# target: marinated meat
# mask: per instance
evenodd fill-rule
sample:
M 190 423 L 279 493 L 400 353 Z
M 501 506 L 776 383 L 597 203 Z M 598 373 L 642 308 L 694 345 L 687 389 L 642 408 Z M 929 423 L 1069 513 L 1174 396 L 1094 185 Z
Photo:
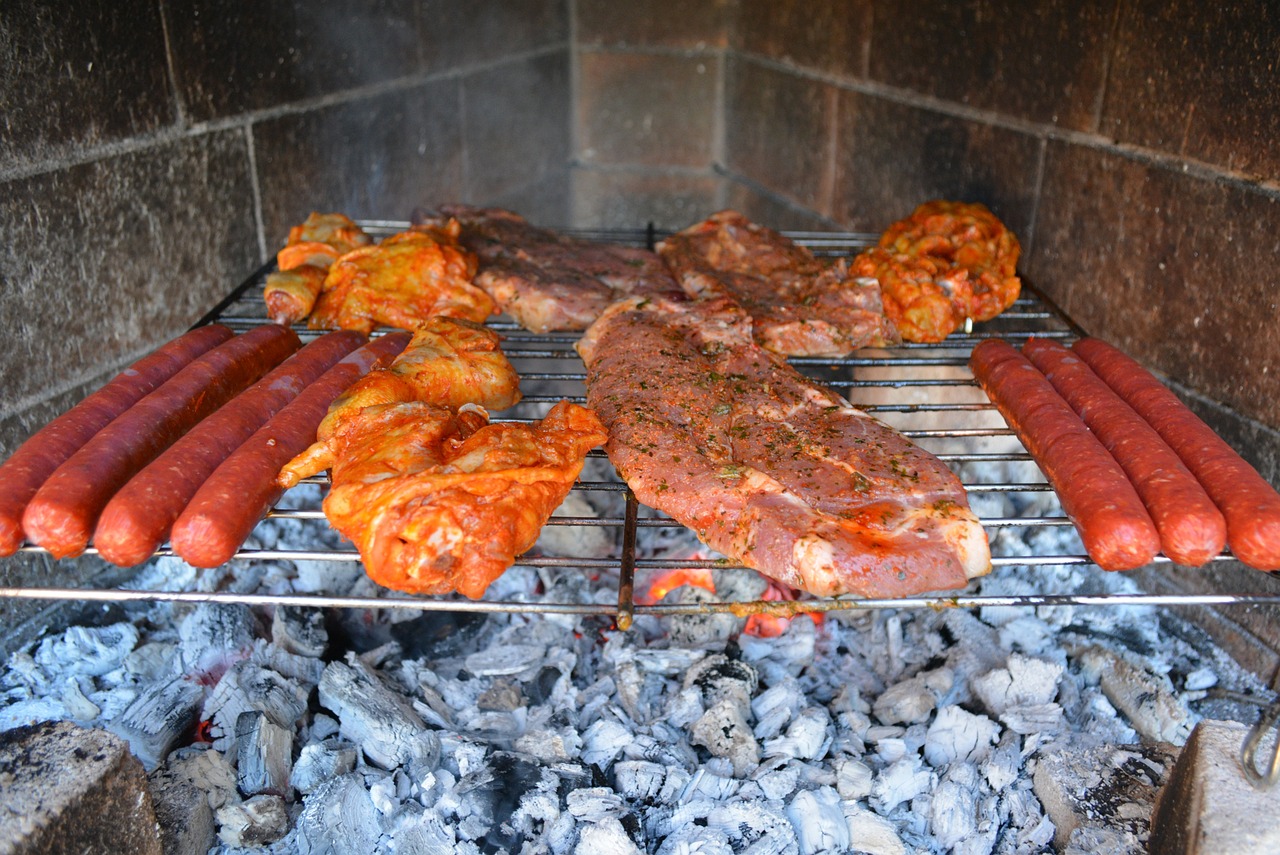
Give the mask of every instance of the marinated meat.
M 370 578 L 384 586 L 413 593 L 442 594 L 457 591 L 471 598 L 480 598 L 490 583 L 535 543 L 543 525 L 567 495 L 582 467 L 587 451 L 605 441 L 604 427 L 589 410 L 562 400 L 539 424 L 489 423 L 484 409 L 468 404 L 458 410 L 414 401 L 366 408 L 331 438 L 340 446 L 324 508 L 330 523 L 358 546 Z
M 961 586 L 990 569 L 989 545 L 959 481 L 941 461 L 753 343 L 750 317 L 731 299 L 691 300 L 675 295 L 656 295 L 614 303 L 586 333 L 577 347 L 587 365 L 588 403 L 609 429 L 608 456 L 639 499 L 689 526 L 710 547 L 790 586 L 819 595 L 901 596 Z
M 354 330 L 368 334 L 380 325 L 412 330 L 435 315 L 483 322 L 494 310 L 493 299 L 471 283 L 476 267 L 475 256 L 456 245 L 457 223 L 438 229 L 407 231 L 387 238 L 377 245 L 362 247 L 340 257 L 329 270 L 308 324 L 312 328 Z
M 1007 309 L 1019 297 L 1021 284 L 1015 270 L 1021 247 L 1012 232 L 983 204 L 936 200 L 921 204 L 910 216 L 897 222 L 884 232 L 877 247 L 860 254 L 852 264 L 854 275 L 879 282 L 886 311 L 906 341 L 941 342 L 968 319 L 986 322 Z
M 539 333 L 586 329 L 612 301 L 653 287 L 668 288 L 672 283 L 659 257 L 646 250 L 567 237 L 531 224 L 518 214 L 502 209 L 444 205 L 437 213 L 417 212 L 414 218 L 419 227 L 438 226 L 452 218 L 461 224 L 460 242 L 478 257 L 479 265 L 474 283 L 491 296 L 501 310 L 526 329 Z
M 321 214 L 313 211 L 304 222 L 291 228 L 286 245 L 277 255 L 277 271 L 267 275 L 263 296 L 270 318 L 276 323 L 287 325 L 306 319 L 310 315 L 329 269 L 337 258 L 357 248 L 371 244 L 373 240 L 355 223 L 341 213 Z
M 843 356 L 860 347 L 891 345 L 901 341 L 895 328 L 884 313 L 878 284 L 872 279 L 853 280 L 844 260 L 824 261 L 777 232 L 754 223 L 735 211 L 723 211 L 660 242 L 658 252 L 688 294 L 700 298 L 731 297 L 753 318 L 754 338 L 761 346 L 776 353 L 795 356 Z

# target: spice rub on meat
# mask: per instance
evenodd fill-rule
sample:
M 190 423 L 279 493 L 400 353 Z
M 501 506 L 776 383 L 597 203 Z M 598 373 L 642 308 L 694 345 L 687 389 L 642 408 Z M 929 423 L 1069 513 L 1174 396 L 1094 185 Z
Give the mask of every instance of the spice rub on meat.
M 577 347 L 587 366 L 587 402 L 610 430 L 605 452 L 641 502 L 664 511 L 693 530 L 710 547 L 788 585 L 819 595 L 900 596 L 959 587 L 990 569 L 989 545 L 958 479 L 941 461 L 756 345 L 750 337 L 750 320 L 732 301 L 654 297 L 616 302 L 586 333 Z
M 490 295 L 502 310 L 528 331 L 538 332 L 584 330 L 613 301 L 654 287 L 667 288 L 673 285 L 659 257 L 647 250 L 574 238 L 534 226 L 518 214 L 502 209 L 447 205 L 434 212 L 419 211 L 414 214 L 415 229 L 454 220 L 461 224 L 461 244 L 477 256 L 479 266 L 474 283 Z
M 986 322 L 1007 309 L 1020 295 L 1021 283 L 1015 272 L 1021 247 L 1015 235 L 983 204 L 936 200 L 921 204 L 910 216 L 893 224 L 883 234 L 877 246 L 859 255 L 851 264 L 854 275 L 879 282 L 886 312 L 907 342 L 941 342 L 968 319 Z
M 735 211 L 723 211 L 660 242 L 657 250 L 686 292 L 698 298 L 727 297 L 738 303 L 753 319 L 755 341 L 768 350 L 789 356 L 843 356 L 860 347 L 894 345 L 900 341 L 896 328 L 885 316 L 878 284 L 873 279 L 854 280 L 844 260 L 822 260 L 778 232 L 752 222 Z

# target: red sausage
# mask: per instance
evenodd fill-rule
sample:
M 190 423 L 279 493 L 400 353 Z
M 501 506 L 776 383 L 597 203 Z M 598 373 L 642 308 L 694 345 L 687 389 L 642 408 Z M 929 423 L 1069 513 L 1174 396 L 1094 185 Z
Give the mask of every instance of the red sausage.
M 37 492 L 23 514 L 23 526 L 28 539 L 60 558 L 81 554 L 85 548 L 101 510 L 120 487 L 183 434 L 291 354 L 300 345 L 296 332 L 277 325 L 268 325 L 234 337 L 199 357 L 108 425 L 63 463 Z
M 121 566 L 132 566 L 148 559 L 168 536 L 174 522 L 207 477 L 252 434 L 334 364 L 367 341 L 365 335 L 349 331 L 332 332 L 308 344 L 252 386 L 205 419 L 132 478 L 106 505 L 98 522 L 93 541 L 104 559 Z
M 1138 363 L 1116 348 L 1098 339 L 1087 338 L 1074 343 L 1073 349 L 1106 383 L 1161 435 L 1200 482 L 1225 517 L 1228 544 L 1233 555 L 1250 566 L 1265 571 L 1280 570 L 1280 494 L 1251 466 L 1158 380 Z
M 1226 524 L 1222 514 L 1180 458 L 1148 423 L 1132 409 L 1078 357 L 1062 344 L 1032 337 L 1023 347 L 1023 353 L 1047 378 L 1123 468 L 1142 499 L 1159 532 L 1164 553 L 1181 565 L 1200 566 L 1222 551 L 1226 541 Z
M 256 525 L 284 492 L 275 482 L 281 467 L 315 441 L 316 430 L 333 400 L 368 371 L 388 364 L 403 350 L 412 336 L 401 331 L 378 338 L 341 360 L 295 398 L 225 460 L 204 483 L 172 527 L 171 543 L 179 557 L 196 567 L 216 567 L 231 559 Z
M 22 515 L 27 505 L 40 487 L 55 470 L 100 430 L 195 359 L 233 336 L 232 330 L 220 325 L 210 325 L 197 328 L 169 342 L 136 362 L 78 404 L 52 421 L 22 444 L 0 468 L 0 557 L 14 554 L 23 542 Z
M 1044 472 L 1056 491 L 1067 516 L 1074 522 L 1091 559 L 1105 570 L 1128 570 L 1150 563 L 1160 547 L 1159 535 L 1142 502 L 1118 464 L 1038 370 L 1009 343 L 991 338 L 974 347 L 969 364 L 980 384 Z

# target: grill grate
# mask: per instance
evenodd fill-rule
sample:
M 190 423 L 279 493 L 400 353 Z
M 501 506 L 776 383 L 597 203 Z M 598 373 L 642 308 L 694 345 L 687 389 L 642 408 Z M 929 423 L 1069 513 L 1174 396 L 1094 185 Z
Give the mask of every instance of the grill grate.
M 966 365 L 971 348 L 986 337 L 998 336 L 1017 344 L 1034 335 L 1070 342 L 1085 332 L 1035 288 L 1025 283 L 1022 297 L 1002 316 L 936 344 L 908 344 L 843 358 L 792 358 L 792 365 L 842 394 L 856 406 L 893 426 L 957 470 L 992 541 L 993 568 L 1086 565 L 1092 562 L 1081 552 L 1030 554 L 1001 550 L 1000 531 L 1017 531 L 1025 542 L 1038 543 L 1034 533 L 1058 531 L 1071 525 L 1065 517 L 1052 514 L 1051 488 L 974 380 Z M 681 529 L 680 524 L 640 506 L 597 449 L 589 455 L 607 474 L 578 481 L 576 492 L 611 494 L 620 511 L 589 516 L 553 517 L 549 525 L 620 530 L 620 550 L 608 558 L 523 556 L 518 565 L 617 576 L 617 603 L 591 603 L 470 601 L 460 597 L 354 597 L 67 588 L 0 588 L 0 597 L 100 601 L 161 600 L 187 602 L 231 601 L 258 604 L 494 612 L 511 611 L 610 616 L 625 629 L 636 614 L 781 613 L 868 609 L 1067 605 L 1252 605 L 1280 603 L 1280 596 L 1253 594 L 1178 595 L 1053 593 L 988 596 L 953 595 L 887 599 L 825 598 L 787 602 L 668 604 L 645 605 L 635 602 L 635 574 L 677 569 L 740 567 L 723 559 L 643 557 L 636 547 L 641 529 Z M 490 324 L 504 336 L 504 350 L 521 376 L 524 400 L 507 418 L 514 421 L 532 421 L 562 397 L 583 404 L 585 370 L 573 347 L 577 333 L 533 334 L 502 318 Z M 329 530 L 321 510 L 300 507 L 291 490 L 268 516 L 316 528 L 315 549 L 240 549 L 239 560 L 360 561 L 354 547 L 322 548 L 320 533 Z M 269 263 L 250 277 L 198 323 L 220 322 L 239 332 L 268 322 L 261 295 L 264 278 L 275 266 Z M 786 232 L 789 237 L 820 255 L 851 255 L 876 242 L 875 234 Z M 650 230 L 564 230 L 569 235 L 638 246 L 652 246 L 658 234 Z M 998 494 L 1015 497 L 1032 510 L 1015 516 L 982 516 L 981 498 Z M 364 221 L 360 224 L 373 235 L 392 234 L 409 226 L 398 221 Z M 305 342 L 320 333 L 298 328 Z M 327 484 L 324 475 L 303 483 Z M 40 552 L 39 547 L 25 546 L 23 552 Z M 173 555 L 166 545 L 157 555 Z M 1215 561 L 1231 560 L 1226 552 Z

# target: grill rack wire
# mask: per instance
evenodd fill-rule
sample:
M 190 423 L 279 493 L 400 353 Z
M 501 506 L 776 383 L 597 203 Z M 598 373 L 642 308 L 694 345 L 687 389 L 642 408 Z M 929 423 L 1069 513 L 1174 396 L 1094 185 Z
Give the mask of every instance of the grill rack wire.
M 682 527 L 665 516 L 647 516 L 629 489 L 615 475 L 611 478 L 578 481 L 573 490 L 622 493 L 622 515 L 556 516 L 549 525 L 621 527 L 620 551 L 607 559 L 525 555 L 516 565 L 595 573 L 617 571 L 617 604 L 590 602 L 513 601 L 397 595 L 364 597 L 311 594 L 252 594 L 222 591 L 174 591 L 127 588 L 0 587 L 0 598 L 110 602 L 154 601 L 426 611 L 513 612 L 611 617 L 618 628 L 627 630 L 636 615 L 663 616 L 720 613 L 779 616 L 834 611 L 927 608 L 1033 607 L 1063 605 L 1106 606 L 1207 606 L 1280 604 L 1280 595 L 1241 593 L 1196 594 L 1094 593 L 1071 592 L 1006 595 L 943 594 L 891 599 L 838 597 L 778 601 L 641 604 L 635 599 L 636 570 L 657 572 L 685 568 L 729 568 L 742 566 L 722 558 L 637 558 L 637 533 L 645 527 Z M 969 465 L 1034 463 L 981 391 L 967 368 L 968 353 L 977 342 L 994 335 L 1018 344 L 1032 335 L 1070 342 L 1086 332 L 1046 296 L 1024 279 L 1022 295 L 1010 309 L 994 320 L 965 329 L 936 344 L 911 343 L 843 358 L 792 358 L 792 365 L 836 390 L 866 412 L 884 420 L 961 472 L 961 480 L 971 497 L 985 493 L 1051 493 L 1043 477 L 993 482 L 964 475 Z M 526 384 L 569 387 L 568 394 L 527 393 L 521 405 L 550 405 L 564 397 L 583 403 L 585 370 L 572 347 L 578 333 L 529 333 L 503 316 L 489 324 L 504 337 L 504 350 Z M 274 260 L 253 273 L 194 325 L 218 322 L 240 332 L 268 322 L 261 294 L 265 278 L 275 267 Z M 875 234 L 815 231 L 783 231 L 786 236 L 820 256 L 853 255 L 876 242 Z M 241 548 L 233 560 L 360 561 L 357 550 L 348 548 L 306 550 Z M 993 548 L 992 568 L 1091 565 L 1087 554 L 998 554 Z M 652 248 L 663 235 L 651 225 L 642 230 L 562 229 L 563 235 Z M 989 536 L 1006 528 L 1052 528 L 1072 525 L 1064 516 L 979 517 Z M 289 507 L 288 492 L 266 518 L 290 519 L 327 527 L 322 511 Z M 387 235 L 408 228 L 407 221 L 363 220 L 358 223 L 373 236 Z M 295 328 L 305 341 L 320 334 L 300 326 Z M 997 450 L 981 450 L 982 443 L 999 439 Z M 929 424 L 912 428 L 911 419 L 922 415 Z M 44 552 L 38 546 L 24 545 L 22 552 Z M 1159 554 L 1154 563 L 1171 565 L 1169 558 Z M 156 556 L 174 555 L 167 543 Z M 325 484 L 328 476 L 321 475 L 306 482 Z M 1234 560 L 1227 551 L 1212 560 Z M 589 456 L 604 459 L 598 449 Z

